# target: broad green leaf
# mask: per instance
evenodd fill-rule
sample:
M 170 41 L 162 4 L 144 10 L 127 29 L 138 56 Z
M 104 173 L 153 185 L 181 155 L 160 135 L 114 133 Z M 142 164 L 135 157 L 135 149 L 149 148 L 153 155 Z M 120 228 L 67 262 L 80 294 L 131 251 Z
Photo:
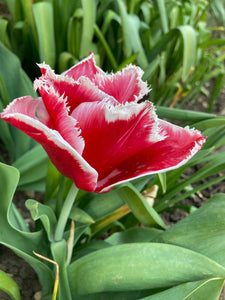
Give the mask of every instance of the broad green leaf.
M 12 203 L 12 204 L 9 211 L 9 218 L 11 222 L 11 226 L 12 225 L 16 228 L 22 231 L 26 232 L 30 232 L 28 225 L 25 221 L 20 213 L 17 209 L 14 203 Z
M 142 44 L 140 34 L 139 32 L 140 28 L 140 21 L 138 17 L 134 15 L 130 15 L 128 16 L 129 24 L 129 31 L 130 41 L 134 53 L 138 53 L 137 60 L 138 63 L 142 69 L 143 69 L 148 66 L 148 61 L 146 56 L 145 51 Z
M 193 128 L 194 127 L 201 131 L 205 130 L 209 128 L 218 126 L 223 125 L 225 125 L 225 117 L 216 117 L 206 120 L 204 120 L 200 122 L 193 124 Z
M 73 207 L 70 213 L 70 218 L 74 220 L 76 222 L 77 222 L 85 224 L 91 224 L 95 222 L 91 216 L 89 215 L 83 210 L 78 207 Z
M 91 1 L 87 0 L 82 0 L 83 16 L 83 22 L 81 39 L 80 50 L 80 58 L 87 56 L 92 49 L 92 42 L 94 31 L 94 27 L 96 15 L 96 1 L 94 0 Z
M 184 81 L 187 79 L 190 72 L 191 68 L 195 66 L 195 62 L 196 44 L 196 33 L 193 27 L 188 25 L 182 25 L 184 26 L 179 26 L 178 29 L 180 32 L 182 36 L 183 44 L 183 63 L 182 80 Z
M 21 65 L 19 60 L 17 56 L 11 52 L 1 43 L 0 44 L 0 58 L 1 56 L 0 65 L 0 73 L 6 88 L 9 98 L 10 101 L 14 99 L 15 98 L 26 95 L 30 95 L 35 98 L 35 94 L 34 92 L 32 83 L 28 76 L 26 74 L 21 67 Z
M 15 98 L 26 95 L 30 95 L 35 97 L 32 84 L 26 73 L 22 70 L 19 59 L 12 53 L 1 43 L 0 44 L 0 92 L 3 96 L 7 94 L 7 100 L 5 97 L 3 103 L 5 104 Z M 8 151 L 12 160 L 14 160 L 19 157 L 23 154 L 31 147 L 32 143 L 31 138 L 23 133 L 23 132 L 6 124 L 5 121 L 0 121 L 2 139 L 5 144 Z M 0 102 L 0 109 L 3 109 L 3 106 Z M 10 60 L 10 64 L 8 63 Z
M 0 40 L 6 47 L 11 49 L 10 43 L 8 38 L 7 31 L 8 21 L 2 18 L 0 18 Z
M 35 258 L 32 252 L 35 251 L 42 254 L 47 256 L 48 251 L 48 247 L 46 243 L 46 238 L 41 231 L 32 233 L 28 232 L 24 232 L 17 229 L 11 224 L 10 216 L 9 211 L 13 196 L 14 193 L 19 180 L 19 174 L 18 170 L 13 167 L 5 165 L 0 162 L 0 229 L 1 227 L 0 236 L 0 243 L 4 245 L 12 250 L 18 255 L 27 261 L 38 274 L 39 280 L 43 287 L 43 299 L 48 299 L 44 297 L 50 294 L 53 284 L 53 276 L 52 272 L 47 265 Z
M 166 226 L 160 217 L 154 209 L 150 205 L 144 197 L 132 184 L 128 183 L 120 185 L 118 188 L 114 189 L 116 190 L 118 194 L 125 203 L 127 203 L 135 217 L 142 223 L 147 226 L 151 226 L 159 228 L 166 228 Z
M 17 168 L 19 170 L 20 174 L 20 179 L 18 187 L 20 189 L 24 189 L 25 186 L 28 190 L 30 186 L 35 187 L 36 183 L 37 185 L 37 189 L 34 189 L 44 191 L 45 187 L 45 183 L 47 172 L 48 161 L 48 157 L 46 153 L 40 145 L 37 145 L 34 147 L 14 162 L 13 166 Z M 39 185 L 40 180 L 43 180 L 43 184 L 40 190 Z M 30 190 L 33 190 L 33 189 L 30 188 Z
M 37 221 L 36 220 L 40 219 L 47 234 L 50 241 L 53 241 L 54 236 L 54 232 L 56 225 L 57 221 L 54 212 L 51 207 L 42 204 L 37 201 L 30 199 L 26 201 L 26 206 L 29 210 L 33 219 L 33 220 Z
M 28 32 L 30 33 L 34 41 L 36 47 L 37 46 L 38 40 L 34 17 L 32 9 L 32 2 L 29 0 L 24 0 L 20 3 L 22 4 L 22 8 L 24 15 L 25 20 L 26 22 L 30 27 L 32 33 Z
M 0 271 L 0 290 L 2 290 L 10 296 L 12 300 L 19 300 L 21 299 L 20 294 L 19 288 L 18 286 L 12 278 L 6 273 L 1 270 Z
M 168 19 L 166 10 L 165 5 L 165 1 L 163 0 L 156 0 L 157 3 L 160 16 L 160 21 L 161 19 L 162 28 L 165 35 L 168 31 Z
M 155 238 L 155 241 L 163 242 L 181 246 L 193 250 L 206 256 L 223 266 L 225 266 L 225 222 L 224 214 L 225 208 L 225 194 L 216 194 L 200 208 Z M 173 288 L 152 296 L 143 299 L 147 299 L 157 300 L 166 299 L 170 300 L 183 299 L 193 300 L 202 299 L 217 300 L 223 285 L 223 279 L 214 279 L 201 282 L 189 283 L 179 286 Z
M 170 243 L 184 247 L 200 253 L 209 257 L 225 267 L 225 219 L 224 215 L 225 207 L 225 194 L 216 194 L 209 200 L 200 208 L 191 214 L 187 217 L 168 229 L 163 233 L 156 240 L 161 242 Z
M 93 194 L 89 193 L 84 195 L 84 199 L 81 199 L 81 202 L 80 207 L 96 221 L 112 213 L 117 209 L 124 205 L 124 202 L 115 190 L 114 189 L 109 192 L 104 194 Z
M 55 42 L 54 23 L 53 14 L 53 10 L 52 3 L 44 1 L 42 2 L 38 2 L 32 5 L 35 22 L 37 30 L 38 37 L 39 47 L 40 62 L 44 62 L 48 64 L 54 69 L 56 56 Z
M 207 300 L 217 300 L 219 296 L 224 280 L 222 279 L 210 279 L 208 280 L 198 281 L 194 282 L 186 283 L 167 289 L 166 290 L 147 297 L 142 298 L 139 300 L 182 300 L 198 300 L 202 299 Z
M 161 230 L 153 228 L 139 227 L 135 228 L 133 228 L 120 232 L 118 232 L 113 234 L 108 238 L 105 241 L 111 244 L 112 245 L 116 245 L 128 243 L 138 243 L 149 242 L 155 238 L 156 236 L 162 232 Z
M 214 261 L 196 252 L 180 247 L 166 244 L 148 243 L 135 243 L 117 246 L 113 246 L 105 249 L 94 252 L 79 259 L 74 262 L 68 267 L 68 271 L 71 289 L 76 294 L 85 294 L 108 291 L 125 291 L 155 288 L 161 288 L 175 285 L 189 281 L 194 281 L 215 278 L 225 278 L 225 269 Z
M 118 8 L 119 6 L 119 11 L 121 19 L 122 30 L 123 36 L 123 40 L 125 56 L 128 57 L 130 57 L 132 53 L 132 48 L 130 40 L 130 28 L 129 26 L 130 24 L 127 12 L 123 1 L 121 0 L 117 0 Z

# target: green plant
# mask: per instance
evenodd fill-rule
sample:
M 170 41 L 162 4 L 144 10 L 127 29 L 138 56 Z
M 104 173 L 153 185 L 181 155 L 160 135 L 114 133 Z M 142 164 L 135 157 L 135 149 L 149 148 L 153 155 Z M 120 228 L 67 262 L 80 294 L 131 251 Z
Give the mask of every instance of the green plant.
M 213 33 L 221 28 L 214 27 L 207 24 L 210 9 L 218 8 L 217 1 L 169 1 L 158 0 L 152 1 L 127 1 L 123 0 L 99 1 L 63 1 L 36 1 L 32 4 L 29 0 L 23 1 L 5 1 L 8 6 L 12 20 L 7 14 L 0 19 L 0 26 L 2 33 L 1 41 L 19 57 L 23 66 L 32 79 L 38 74 L 34 63 L 44 61 L 56 69 L 57 73 L 62 72 L 82 58 L 88 55 L 89 51 L 93 51 L 98 59 L 100 67 L 108 71 L 120 69 L 129 63 L 135 62 L 145 71 L 144 78 L 152 85 L 151 100 L 158 105 L 165 105 L 180 106 L 188 101 L 196 99 L 201 92 L 209 93 L 205 88 L 205 83 L 212 79 L 216 80 L 209 106 L 210 110 L 224 83 L 224 56 L 223 52 L 224 46 L 224 41 L 222 37 L 217 39 L 213 38 Z
M 2 231 L 0 238 L 0 242 L 10 248 L 29 263 L 37 273 L 43 288 L 42 299 L 51 299 L 56 269 L 54 265 L 47 262 L 45 258 L 53 260 L 59 267 L 59 280 L 58 295 L 59 299 L 64 299 L 66 294 L 67 299 L 116 299 L 120 298 L 127 299 L 197 299 L 201 298 L 213 300 L 219 296 L 225 276 L 224 259 L 224 237 L 225 227 L 223 209 L 225 203 L 223 194 L 217 194 L 199 209 L 172 227 L 168 229 L 162 224 L 159 230 L 157 223 L 140 227 L 134 225 L 140 222 L 130 214 L 129 210 L 121 210 L 126 204 L 124 196 L 130 189 L 129 200 L 135 202 L 139 194 L 134 186 L 129 185 L 116 189 L 105 195 L 79 195 L 69 218 L 75 219 L 75 233 L 72 245 L 68 238 L 71 234 L 69 221 L 63 240 L 55 241 L 52 235 L 55 229 L 57 219 L 50 203 L 41 204 L 34 200 L 28 200 L 27 205 L 34 219 L 41 224 L 42 230 L 31 233 L 22 218 L 14 218 L 15 208 L 11 203 L 12 197 L 19 179 L 19 173 L 15 168 L 0 164 L 1 216 L 0 220 Z M 108 236 L 103 240 L 96 240 L 96 237 L 101 237 L 102 229 L 107 230 Z M 151 219 L 154 214 L 150 209 L 145 215 Z M 86 198 L 86 202 L 80 201 L 81 196 Z M 71 261 L 66 260 L 70 252 Z M 13 299 L 21 299 L 16 294 Z M 84 208 L 78 208 L 82 204 Z M 114 212 L 113 216 L 110 211 Z

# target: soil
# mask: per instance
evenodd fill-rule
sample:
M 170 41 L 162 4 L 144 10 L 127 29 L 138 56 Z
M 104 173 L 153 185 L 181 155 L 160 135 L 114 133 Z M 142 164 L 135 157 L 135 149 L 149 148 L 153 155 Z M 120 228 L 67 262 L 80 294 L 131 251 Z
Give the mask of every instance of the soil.
M 0 244 L 0 268 L 11 276 L 19 286 L 22 300 L 37 300 L 41 299 L 41 288 L 36 274 L 32 268 L 22 259 L 17 256 L 9 249 Z M 220 182 L 220 183 L 210 187 L 200 193 L 198 193 L 192 198 L 186 199 L 181 203 L 199 207 L 214 194 L 220 192 L 225 193 L 225 182 Z M 16 192 L 15 196 L 13 201 L 32 230 L 33 230 L 34 225 L 29 213 L 25 206 L 26 199 L 31 198 L 35 199 L 42 198 L 40 194 L 29 193 L 25 192 Z M 168 226 L 171 226 L 189 214 L 179 209 L 175 209 L 162 214 L 163 219 Z M 224 100 L 225 94 L 225 88 L 218 98 L 214 106 L 214 112 L 219 115 L 225 115 L 225 104 Z M 197 102 L 188 104 L 186 108 L 200 111 L 204 111 L 207 107 L 207 99 L 204 97 L 200 97 Z M 0 300 L 7 300 L 11 298 L 0 290 Z M 225 300 L 225 288 L 222 292 L 219 300 Z M 194 168 L 191 172 L 196 172 Z

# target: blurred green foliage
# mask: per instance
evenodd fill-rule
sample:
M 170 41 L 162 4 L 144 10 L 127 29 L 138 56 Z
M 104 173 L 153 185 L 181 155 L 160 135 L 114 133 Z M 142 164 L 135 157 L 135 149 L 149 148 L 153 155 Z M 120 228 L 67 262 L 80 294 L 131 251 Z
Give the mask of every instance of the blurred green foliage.
M 195 99 L 203 91 L 208 93 L 204 86 L 209 80 L 214 79 L 215 83 L 210 102 L 209 109 L 213 107 L 213 102 L 218 95 L 224 83 L 224 28 L 215 26 L 208 21 L 215 16 L 220 25 L 224 17 L 225 11 L 220 1 L 169 0 L 127 0 L 81 0 L 77 1 L 63 0 L 34 1 L 26 0 L 5 0 L 5 13 L 2 13 L 0 20 L 0 41 L 19 57 L 23 67 L 32 79 L 39 74 L 35 63 L 44 61 L 58 72 L 62 72 L 93 51 L 100 67 L 110 72 L 119 70 L 128 63 L 137 63 L 145 72 L 144 77 L 152 86 L 151 99 L 155 104 L 178 106 Z M 222 35 L 217 38 L 219 30 Z

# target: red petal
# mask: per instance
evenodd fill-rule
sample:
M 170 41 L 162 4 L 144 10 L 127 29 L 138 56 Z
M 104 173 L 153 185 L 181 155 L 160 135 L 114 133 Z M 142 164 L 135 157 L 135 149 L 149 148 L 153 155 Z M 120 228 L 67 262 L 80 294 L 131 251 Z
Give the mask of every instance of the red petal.
M 125 105 L 114 106 L 104 101 L 100 103 L 84 103 L 77 107 L 71 115 L 78 120 L 80 127 L 82 131 L 82 135 L 85 141 L 85 146 L 83 154 L 84 159 L 93 167 L 96 169 L 99 174 L 99 180 L 106 177 L 109 174 L 119 165 L 125 160 L 134 155 L 142 149 L 148 146 L 150 139 L 155 141 L 162 138 L 157 131 L 156 115 L 150 102 L 146 102 L 141 104 L 132 103 L 128 103 Z
M 195 153 L 201 149 L 202 145 L 205 141 L 205 137 L 203 137 L 199 131 L 186 128 L 182 128 L 159 119 L 159 127 L 161 132 L 166 138 L 162 140 L 154 143 L 150 142 L 148 148 L 143 149 L 120 164 L 107 176 L 98 183 L 98 187 L 96 188 L 96 192 L 106 192 L 116 184 L 149 174 L 164 172 L 177 168 L 187 162 Z
M 37 108 L 44 107 L 41 103 L 42 99 L 33 99 L 30 97 L 23 97 L 13 101 L 0 115 L 1 118 L 24 132 L 42 145 L 48 154 L 53 163 L 58 169 L 62 173 L 73 180 L 78 187 L 87 191 L 94 191 L 95 189 L 98 175 L 96 171 L 84 160 L 80 154 L 67 143 L 57 131 L 49 128 L 38 120 L 35 116 Z
M 66 101 L 63 97 L 59 97 L 55 92 L 53 88 L 48 89 L 43 84 L 39 89 L 42 99 L 50 117 L 51 123 L 51 128 L 59 132 L 62 137 L 66 141 L 77 151 L 81 154 L 83 150 L 84 146 L 84 142 L 80 135 L 80 129 L 77 124 L 77 121 L 68 115 L 68 110 L 66 106 Z
M 59 95 L 67 98 L 67 105 L 71 112 L 82 102 L 87 102 L 100 101 L 109 95 L 107 95 L 102 91 L 93 83 L 91 82 L 89 78 L 81 76 L 77 81 L 64 75 L 56 75 L 53 71 L 48 65 L 44 64 L 39 64 L 40 68 L 43 75 L 39 79 L 35 80 L 34 85 L 35 89 L 40 90 L 43 85 L 54 89 Z
M 79 79 L 82 75 L 83 76 L 87 77 L 92 80 L 97 73 L 99 73 L 104 72 L 99 68 L 97 67 L 95 62 L 94 55 L 92 52 L 88 57 L 84 59 L 74 66 L 62 74 L 63 75 L 65 76 L 66 75 L 73 78 L 75 81 Z
M 113 96 L 116 100 L 122 104 L 125 104 L 126 102 L 139 101 L 145 95 L 149 92 L 147 85 L 147 83 L 142 81 L 141 78 L 144 72 L 140 68 L 132 65 L 129 65 L 120 72 L 113 74 L 97 73 L 94 80 L 95 84 L 103 91 L 109 95 Z

